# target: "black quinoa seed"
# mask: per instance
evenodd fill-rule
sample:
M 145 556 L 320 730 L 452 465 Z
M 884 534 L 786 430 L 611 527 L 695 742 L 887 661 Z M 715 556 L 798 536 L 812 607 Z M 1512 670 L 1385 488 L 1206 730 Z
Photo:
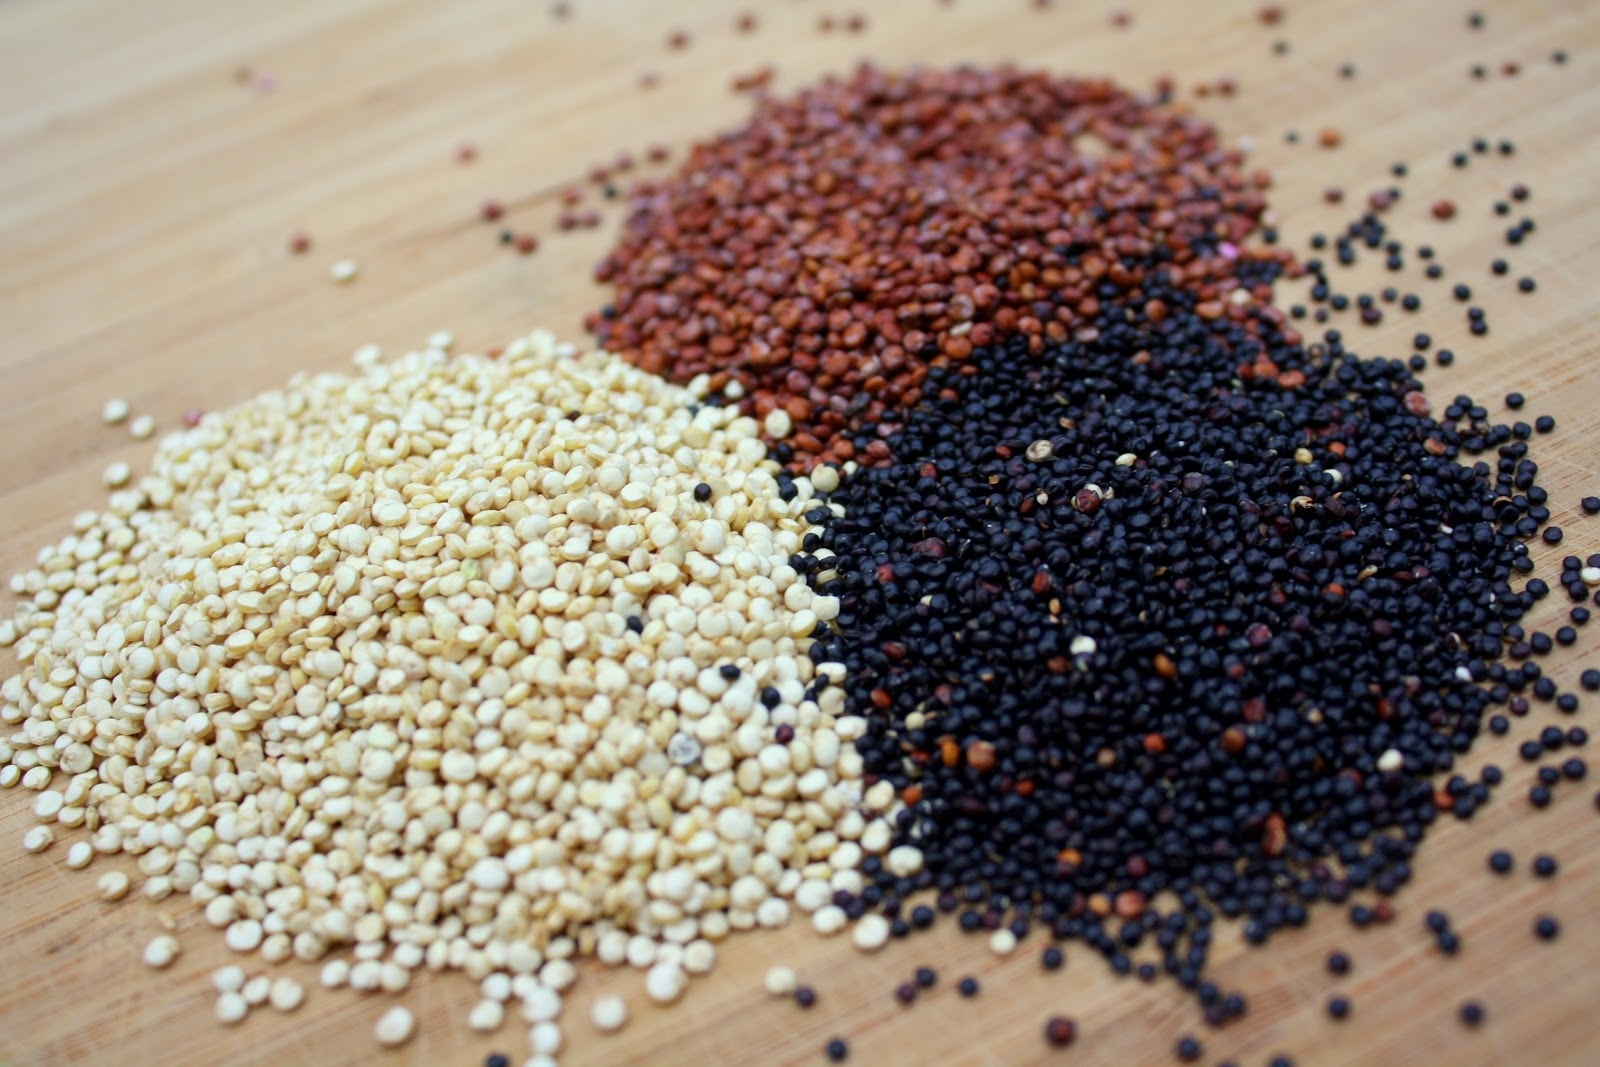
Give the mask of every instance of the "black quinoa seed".
M 827 1042 L 824 1052 L 828 1059 L 833 1062 L 842 1062 L 849 1058 L 849 1046 L 842 1038 L 835 1037 Z
M 1327 970 L 1331 973 L 1337 975 L 1347 974 L 1351 968 L 1351 961 L 1345 953 L 1338 951 L 1333 951 L 1328 957 L 1326 963 Z
M 1351 1008 L 1347 998 L 1337 995 L 1330 998 L 1327 1003 L 1327 1011 L 1330 1017 L 1336 1020 L 1343 1020 L 1349 1016 Z
M 817 993 L 811 986 L 801 985 L 795 989 L 793 997 L 797 1005 L 802 1008 L 810 1008 L 817 1002 Z
M 931 988 L 937 983 L 937 974 L 932 968 L 924 967 L 920 967 L 915 971 L 914 980 L 917 986 L 924 989 Z
M 484 1067 L 510 1067 L 510 1058 L 506 1053 L 500 1052 L 491 1052 L 485 1058 L 484 1063 Z
M 1192 1035 L 1184 1035 L 1176 1042 L 1175 1053 L 1179 1061 L 1187 1063 L 1198 1061 L 1203 1054 L 1204 1048 L 1200 1041 Z
M 1542 878 L 1554 877 L 1558 870 L 1558 863 L 1551 855 L 1542 854 L 1534 858 L 1532 865 L 1533 874 Z
M 1512 870 L 1514 863 L 1513 855 L 1507 850 L 1497 850 L 1490 853 L 1488 862 L 1491 870 L 1500 874 L 1508 873 Z
M 1556 940 L 1560 933 L 1560 923 L 1552 916 L 1541 916 L 1536 919 L 1533 928 L 1535 935 L 1539 940 L 1548 941 Z
M 970 998 L 976 996 L 980 990 L 979 982 L 974 978 L 969 976 L 960 980 L 957 987 L 959 994 L 964 997 Z
M 1466 1001 L 1459 1007 L 1459 1016 L 1463 1024 L 1474 1027 L 1482 1023 L 1486 1014 L 1482 1005 L 1476 1001 Z

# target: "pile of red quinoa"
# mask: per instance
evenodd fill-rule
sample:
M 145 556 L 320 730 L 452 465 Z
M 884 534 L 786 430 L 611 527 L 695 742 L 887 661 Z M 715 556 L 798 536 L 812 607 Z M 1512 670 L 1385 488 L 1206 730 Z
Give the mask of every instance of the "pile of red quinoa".
M 1166 309 L 1143 295 L 1147 264 L 1154 263 L 1198 295 L 1199 315 L 1240 319 L 1248 306 L 1269 301 L 1272 253 L 1242 249 L 1262 216 L 1267 175 L 1245 173 L 1239 151 L 1223 148 L 1215 129 L 1168 102 L 1169 87 L 1139 96 L 1104 80 L 1061 78 L 1010 68 L 886 72 L 864 65 L 846 80 L 830 80 L 788 98 L 763 100 L 746 126 L 697 147 L 670 180 L 639 186 L 620 242 L 596 272 L 616 288 L 615 301 L 588 322 L 603 345 L 680 383 L 709 372 L 714 392 L 737 380 L 744 409 L 761 419 L 781 407 L 790 425 L 780 456 L 797 469 L 855 458 L 876 466 L 889 458 L 881 439 L 859 446 L 848 431 L 878 424 L 891 433 L 898 409 L 917 404 L 930 365 L 968 359 L 974 350 L 1019 333 L 1036 355 L 1046 343 L 1086 338 L 1106 300 L 1138 308 L 1158 322 Z

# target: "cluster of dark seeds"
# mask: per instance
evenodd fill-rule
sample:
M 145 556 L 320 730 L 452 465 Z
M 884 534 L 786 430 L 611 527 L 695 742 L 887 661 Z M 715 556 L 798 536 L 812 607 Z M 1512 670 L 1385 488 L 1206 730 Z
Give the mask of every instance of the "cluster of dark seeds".
M 848 665 L 846 707 L 869 720 L 860 748 L 871 774 L 895 784 L 906 804 L 897 833 L 924 850 L 925 872 L 903 879 L 866 860 L 872 883 L 855 904 L 897 916 L 905 899 L 925 889 L 967 929 L 1033 929 L 1088 942 L 1124 974 L 1146 953 L 1199 997 L 1212 1024 L 1243 1014 L 1247 1004 L 1204 977 L 1216 917 L 1241 917 L 1250 942 L 1307 921 L 1310 907 L 1370 890 L 1385 898 L 1408 882 L 1415 845 L 1441 814 L 1467 818 L 1490 796 L 1486 781 L 1434 783 L 1471 744 L 1491 706 L 1553 689 L 1535 662 L 1499 663 L 1504 645 L 1523 640 L 1518 621 L 1546 588 L 1512 581 L 1532 568 L 1525 542 L 1549 517 L 1523 433 L 1496 423 L 1467 396 L 1436 414 L 1405 363 L 1350 354 L 1337 335 L 1302 345 L 1264 310 L 1237 321 L 1199 315 L 1196 298 L 1158 263 L 1140 263 L 1145 299 L 1165 306 L 1157 319 L 1107 293 L 1090 330 L 1036 353 L 1021 335 L 976 348 L 962 365 L 930 370 L 923 404 L 888 438 L 890 464 L 853 473 L 831 497 L 846 513 L 814 512 L 826 531 L 796 563 L 842 603 L 836 632 L 820 635 L 816 656 Z M 1394 910 L 1382 899 L 1350 909 L 1356 925 L 1390 920 Z M 1178 905 L 1164 912 L 1151 903 L 1168 890 Z

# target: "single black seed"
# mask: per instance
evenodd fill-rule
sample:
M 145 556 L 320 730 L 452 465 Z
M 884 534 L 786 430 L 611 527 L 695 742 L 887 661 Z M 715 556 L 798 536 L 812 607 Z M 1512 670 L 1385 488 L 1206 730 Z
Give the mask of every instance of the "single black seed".
M 924 967 L 919 967 L 914 974 L 914 980 L 917 986 L 924 989 L 931 988 L 937 983 L 937 974 L 932 968 Z
M 1517 285 L 1519 291 L 1526 293 L 1530 293 L 1536 290 L 1536 281 L 1531 277 L 1524 277 L 1518 280 Z
M 813 987 L 802 985 L 795 989 L 793 996 L 796 1003 L 802 1008 L 810 1008 L 817 1002 L 817 994 Z
M 1541 916 L 1536 919 L 1533 929 L 1537 938 L 1544 941 L 1553 941 L 1560 935 L 1560 923 L 1552 916 Z
M 1482 1023 L 1485 1017 L 1485 1009 L 1478 1001 L 1466 1001 L 1459 1007 L 1459 1016 L 1463 1024 L 1474 1027 Z
M 694 499 L 699 502 L 705 502 L 710 500 L 713 492 L 712 488 L 709 484 L 701 482 L 694 487 L 693 494 Z
M 1175 1048 L 1175 1054 L 1180 1061 L 1185 1063 L 1198 1061 L 1203 1054 L 1204 1049 L 1200 1041 L 1191 1035 L 1183 1035 L 1177 1042 Z
M 1345 953 L 1338 951 L 1333 951 L 1327 958 L 1326 965 L 1329 972 L 1338 975 L 1345 975 L 1351 968 L 1351 961 Z
M 1064 964 L 1064 953 L 1057 947 L 1052 945 L 1046 948 L 1041 955 L 1041 965 L 1045 970 L 1052 971 L 1059 969 Z
M 1327 1012 L 1334 1020 L 1343 1020 L 1349 1016 L 1351 1008 L 1350 1003 L 1345 997 L 1335 995 L 1327 1001 Z
M 1541 854 L 1532 861 L 1532 870 L 1535 875 L 1542 878 L 1551 878 L 1558 872 L 1558 864 L 1554 857 L 1547 854 Z
M 491 1052 L 485 1058 L 484 1063 L 484 1067 L 510 1067 L 510 1058 L 506 1053 L 500 1052 Z
M 849 1048 L 847 1042 L 841 1038 L 836 1037 L 829 1040 L 825 1047 L 825 1053 L 828 1059 L 833 1062 L 843 1062 L 849 1057 Z
M 1514 863 L 1512 854 L 1505 850 L 1497 850 L 1490 853 L 1489 858 L 1490 869 L 1496 873 L 1504 874 L 1512 870 Z
M 971 976 L 962 978 L 958 984 L 957 989 L 961 996 L 970 998 L 975 996 L 979 993 L 980 987 L 978 981 Z

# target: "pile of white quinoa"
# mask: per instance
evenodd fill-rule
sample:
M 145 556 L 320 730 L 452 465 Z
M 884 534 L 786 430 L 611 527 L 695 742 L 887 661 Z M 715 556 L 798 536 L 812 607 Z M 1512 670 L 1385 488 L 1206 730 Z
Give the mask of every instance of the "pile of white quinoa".
M 601 353 L 582 355 L 538 332 L 493 359 L 429 349 L 386 363 L 370 348 L 357 355 L 357 376 L 310 375 L 163 440 L 151 466 L 11 582 L 20 604 L 0 633 L 24 666 L 0 688 L 0 784 L 34 790 L 37 821 L 23 845 L 46 855 L 57 835 L 71 839 L 66 866 L 86 869 L 98 854 L 136 855 L 140 878 L 103 874 L 103 897 L 189 895 L 237 953 L 323 962 L 323 985 L 402 993 L 416 968 L 465 970 L 482 988 L 470 1025 L 492 1032 L 518 1007 L 541 1067 L 562 1047 L 557 1020 L 580 955 L 642 968 L 651 999 L 673 1002 L 731 930 L 784 925 L 796 904 L 836 930 L 832 892 L 860 889 L 859 860 L 888 849 L 892 788 L 861 789 L 860 720 L 843 716 L 838 666 L 808 660 L 809 634 L 838 611 L 788 567 L 817 504 L 807 481 L 785 502 L 753 421 Z M 303 1000 L 297 982 L 228 966 L 215 974 L 218 1019 L 235 1024 L 261 1003 L 292 1012 Z M 380 1042 L 408 1041 L 415 1021 L 401 1004 L 374 1013 Z M 593 1019 L 605 1031 L 625 1024 L 627 1005 L 604 997 Z M 168 966 L 181 947 L 165 935 L 145 949 L 151 967 Z M 909 874 L 921 857 L 902 847 L 888 861 Z

